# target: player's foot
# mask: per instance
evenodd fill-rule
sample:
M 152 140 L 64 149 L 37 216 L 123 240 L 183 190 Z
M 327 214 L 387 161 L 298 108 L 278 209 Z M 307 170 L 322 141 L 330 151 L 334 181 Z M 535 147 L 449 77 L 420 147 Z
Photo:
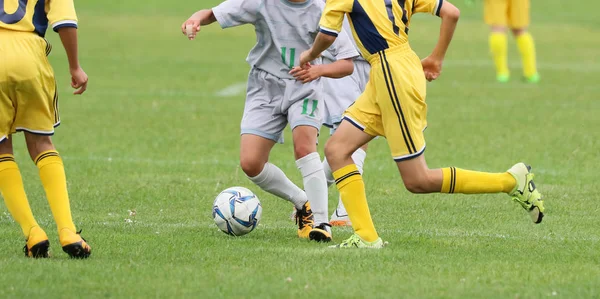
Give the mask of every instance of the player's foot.
M 48 238 L 46 234 L 39 226 L 34 226 L 36 227 L 31 228 L 26 244 L 23 249 L 26 256 L 34 258 L 49 258 L 49 248 L 50 244 Z
M 530 172 L 531 168 L 523 163 L 517 163 L 507 171 L 517 180 L 517 184 L 514 190 L 509 195 L 526 210 L 528 211 L 533 222 L 537 224 L 542 222 L 543 217 L 544 207 L 541 193 L 538 190 L 533 182 L 534 174 Z
M 309 238 L 309 234 L 314 226 L 314 217 L 308 201 L 303 205 L 302 209 L 296 209 L 296 214 L 295 219 L 298 226 L 298 236 L 305 239 Z
M 80 235 L 81 231 L 76 233 L 67 228 L 63 228 L 59 233 L 59 237 L 60 241 L 63 251 L 67 253 L 71 258 L 78 258 L 83 259 L 89 257 L 91 253 L 91 247 L 87 243 Z
M 538 73 L 537 73 L 533 75 L 528 77 L 525 77 L 525 81 L 528 83 L 534 83 L 532 84 L 538 83 L 541 79 Z
M 330 248 L 356 248 L 377 249 L 381 249 L 388 244 L 387 242 L 383 242 L 381 238 L 379 238 L 372 242 L 368 242 L 361 239 L 357 234 L 353 234 L 350 238 L 337 245 L 330 246 Z
M 309 234 L 309 239 L 314 241 L 321 242 L 330 242 L 332 239 L 331 229 L 331 225 L 327 223 L 322 223 L 312 229 Z
M 510 75 L 506 74 L 498 74 L 496 77 L 497 82 L 502 83 L 506 83 L 510 81 Z
M 340 213 L 337 208 L 332 215 L 331 217 L 330 224 L 332 226 L 336 226 L 340 227 L 345 226 L 351 226 L 351 222 L 347 214 L 348 213 Z

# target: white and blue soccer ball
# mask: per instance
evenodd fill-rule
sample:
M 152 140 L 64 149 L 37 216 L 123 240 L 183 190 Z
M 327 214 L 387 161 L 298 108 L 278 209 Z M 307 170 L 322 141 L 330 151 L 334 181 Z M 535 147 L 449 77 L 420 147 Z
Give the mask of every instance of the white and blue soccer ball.
M 216 198 L 213 204 L 213 211 L 212 213 L 215 223 L 220 230 L 227 234 L 234 236 L 241 236 L 249 233 L 255 229 L 259 223 L 262 213 L 262 207 L 258 198 L 253 192 L 246 188 L 240 187 L 231 187 L 221 192 Z

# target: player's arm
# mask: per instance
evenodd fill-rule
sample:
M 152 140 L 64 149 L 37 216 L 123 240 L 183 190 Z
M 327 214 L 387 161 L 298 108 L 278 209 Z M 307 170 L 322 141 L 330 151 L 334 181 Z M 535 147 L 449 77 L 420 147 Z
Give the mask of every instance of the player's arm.
M 320 32 L 318 33 L 314 43 L 310 49 L 302 53 L 300 57 L 300 66 L 305 66 L 310 62 L 320 57 L 321 53 L 328 49 L 335 41 L 342 28 L 345 12 L 351 12 L 353 3 L 355 1 L 347 0 L 338 0 L 336 1 L 327 1 L 320 22 Z
M 209 25 L 217 21 L 212 9 L 205 9 L 196 12 L 186 21 L 182 24 L 181 29 L 183 34 L 187 35 L 190 40 L 194 39 L 201 28 L 203 26 Z
M 460 10 L 449 2 L 445 1 L 439 5 L 443 5 L 439 10 L 439 15 L 442 20 L 440 30 L 440 35 L 437 44 L 430 55 L 422 60 L 423 70 L 428 81 L 432 81 L 438 78 L 441 73 L 443 61 L 451 41 L 456 28 L 456 26 L 460 16 Z
M 73 27 L 63 27 L 58 29 L 57 30 L 59 35 L 62 43 L 65 49 L 68 60 L 70 73 L 72 78 L 71 86 L 75 89 L 74 94 L 82 94 L 87 89 L 88 77 L 87 75 L 81 67 L 79 63 L 78 54 L 78 43 L 77 28 Z
M 304 83 L 308 83 L 317 79 L 321 77 L 333 78 L 337 79 L 351 75 L 354 71 L 354 66 L 353 59 L 349 58 L 347 59 L 341 59 L 329 64 L 313 65 L 304 68 L 298 67 L 294 67 L 290 72 L 291 75 L 295 77 L 295 79 Z
M 259 9 L 262 7 L 262 0 L 226 0 L 217 6 L 211 9 L 200 10 L 192 15 L 187 21 L 182 24 L 182 30 L 183 34 L 187 35 L 190 40 L 194 39 L 197 33 L 201 28 L 203 26 L 218 22 L 223 29 L 246 24 L 253 24 L 257 21 Z
M 47 14 L 48 20 L 54 31 L 58 32 L 62 43 L 65 49 L 68 58 L 69 68 L 72 80 L 71 85 L 75 89 L 74 94 L 82 94 L 87 89 L 88 77 L 80 65 L 78 55 L 78 38 L 77 34 L 78 22 L 73 1 L 71 0 L 54 0 L 49 2 L 49 8 Z

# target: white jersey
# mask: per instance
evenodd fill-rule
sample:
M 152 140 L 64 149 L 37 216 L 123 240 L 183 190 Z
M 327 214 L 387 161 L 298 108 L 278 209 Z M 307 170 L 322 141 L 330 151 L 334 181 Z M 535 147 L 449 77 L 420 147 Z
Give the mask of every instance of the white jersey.
M 324 5 L 321 0 L 307 0 L 302 3 L 291 2 L 287 0 L 228 0 L 213 8 L 213 12 L 222 29 L 247 24 L 254 24 L 257 38 L 257 42 L 248 55 L 247 62 L 254 68 L 261 69 L 277 77 L 284 79 L 295 79 L 288 73 L 291 69 L 299 64 L 300 54 L 305 51 L 310 49 L 319 30 L 319 24 Z M 351 38 L 344 33 L 345 37 L 338 38 L 339 42 L 334 43 L 333 51 L 338 59 L 355 57 L 359 56 Z M 313 64 L 321 64 L 321 59 L 317 59 Z

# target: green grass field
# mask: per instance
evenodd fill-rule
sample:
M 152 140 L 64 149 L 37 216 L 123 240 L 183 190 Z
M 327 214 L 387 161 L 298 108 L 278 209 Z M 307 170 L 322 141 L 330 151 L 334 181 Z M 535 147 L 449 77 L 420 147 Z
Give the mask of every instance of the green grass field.
M 206 298 L 226 297 L 243 298 L 546 298 L 600 298 L 600 200 L 597 168 L 600 164 L 600 80 L 598 1 L 576 6 L 558 0 L 534 1 L 532 31 L 537 43 L 541 84 L 528 85 L 519 81 L 519 58 L 513 41 L 509 44 L 513 82 L 497 85 L 487 47 L 487 27 L 482 23 L 481 4 L 462 8 L 462 17 L 441 78 L 428 86 L 429 119 L 427 159 L 431 167 L 453 166 L 501 172 L 520 160 L 532 164 L 548 209 L 543 224 L 535 226 L 521 208 L 502 195 L 469 196 L 413 195 L 404 189 L 384 139 L 373 142 L 366 161 L 365 177 L 371 210 L 380 234 L 391 246 L 381 251 L 338 251 L 297 239 L 295 226 L 288 218 L 292 206 L 254 187 L 238 166 L 239 127 L 244 101 L 243 87 L 249 68 L 243 59 L 256 39 L 251 26 L 222 31 L 215 25 L 204 28 L 198 39 L 190 43 L 180 32 L 179 25 L 195 10 L 217 4 L 218 0 L 186 1 L 78 1 L 82 65 L 90 77 L 89 91 L 82 97 L 71 96 L 66 58 L 55 33 L 48 34 L 55 47 L 51 57 L 60 84 L 62 125 L 54 139 L 65 160 L 75 222 L 94 249 L 89 260 L 70 260 L 61 250 L 36 169 L 20 141 L 17 152 L 33 211 L 51 238 L 53 258 L 35 261 L 22 256 L 23 236 L 4 206 L 0 204 L 0 298 L 50 297 L 168 298 L 173 297 Z M 248 236 L 233 238 L 218 231 L 211 218 L 212 198 L 223 189 L 236 184 L 250 188 L 260 197 L 264 210 L 260 226 Z M 437 36 L 439 20 L 421 15 L 412 21 L 411 42 L 420 57 L 428 54 Z M 299 185 L 302 181 L 295 166 L 291 143 L 275 147 L 271 158 Z M 351 235 L 349 229 L 334 229 L 335 242 Z M 338 193 L 331 188 L 331 208 Z

